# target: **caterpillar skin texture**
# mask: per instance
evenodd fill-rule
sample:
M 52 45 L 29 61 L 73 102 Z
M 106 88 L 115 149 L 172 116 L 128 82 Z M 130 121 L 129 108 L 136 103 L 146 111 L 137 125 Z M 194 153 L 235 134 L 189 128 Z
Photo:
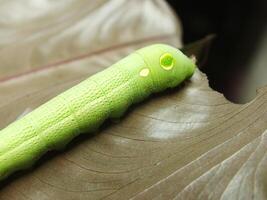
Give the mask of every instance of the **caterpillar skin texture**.
M 130 105 L 141 101 L 153 93 L 159 92 L 168 88 L 172 88 L 193 75 L 195 68 L 195 64 L 179 50 L 170 46 L 162 44 L 155 44 L 138 50 L 101 72 L 94 75 L 54 98 L 20 119 L 11 124 L 4 129 L 0 131 L 0 180 L 4 179 L 13 172 L 30 167 L 38 158 L 49 150 L 60 149 L 64 147 L 68 142 L 81 133 L 88 133 L 93 132 L 108 118 L 117 118 L 121 117 Z

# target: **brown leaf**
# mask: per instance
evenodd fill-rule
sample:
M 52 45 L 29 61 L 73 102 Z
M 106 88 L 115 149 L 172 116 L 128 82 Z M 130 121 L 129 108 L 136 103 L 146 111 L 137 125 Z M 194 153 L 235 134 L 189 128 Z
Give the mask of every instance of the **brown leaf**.
M 14 176 L 2 190 L 0 194 L 1 199 L 13 199 L 12 194 L 23 200 L 23 194 L 28 198 L 37 199 L 95 199 L 105 197 L 112 199 L 122 199 L 133 198 L 137 199 L 152 198 L 168 199 L 172 198 L 183 199 L 217 199 L 221 197 L 226 199 L 251 198 L 262 199 L 266 198 L 266 170 L 267 160 L 266 151 L 267 139 L 266 134 L 267 122 L 267 88 L 262 89 L 255 100 L 245 105 L 239 105 L 230 103 L 220 94 L 209 88 L 206 77 L 197 70 L 191 81 L 187 82 L 183 87 L 160 95 L 154 96 L 147 101 L 136 106 L 118 123 L 111 123 L 107 125 L 97 134 L 93 136 L 83 136 L 70 145 L 67 150 L 56 155 L 49 154 L 43 162 L 39 163 L 38 167 L 19 177 Z M 46 91 L 42 95 L 47 96 Z
M 136 1 L 132 1 L 110 0 L 112 1 L 99 0 L 91 2 L 82 0 L 56 1 L 43 1 L 43 4 L 30 0 L 19 2 L 15 0 L 4 0 L 0 6 L 0 35 L 2 39 L 0 39 L 0 95 L 1 93 L 0 106 L 10 101 L 40 90 L 77 79 L 85 78 L 94 73 L 103 69 L 135 49 L 148 44 L 159 42 L 168 43 L 181 48 L 181 30 L 179 22 L 164 1 L 160 0 Z M 82 63 L 75 61 L 82 60 Z
M 215 34 L 211 34 L 200 40 L 187 45 L 186 46 L 182 48 L 183 53 L 186 55 L 190 57 L 193 56 L 196 58 L 196 63 L 201 70 L 201 68 L 204 64 L 205 66 L 206 61 L 207 61 L 210 49 L 210 46 L 216 36 Z
M 27 0 L 23 2 L 18 2 L 15 0 L 2 0 L 0 7 L 0 34 L 1 38 L 0 43 L 0 78 L 12 75 L 41 67 L 53 65 L 66 59 L 68 60 L 72 58 L 97 51 L 113 48 L 114 45 L 118 46 L 123 44 L 140 40 L 148 40 L 162 38 L 172 35 L 176 37 L 176 45 L 180 47 L 181 30 L 177 23 L 179 23 L 164 1 L 159 0 L 153 1 L 128 1 L 112 0 L 108 2 L 104 0 L 99 0 L 91 2 L 81 0 L 55 1 L 36 1 Z
M 4 182 L 0 191 L 0 199 L 6 200 L 27 199 L 60 199 L 64 200 L 77 199 L 157 199 L 266 199 L 267 177 L 266 167 L 267 163 L 266 147 L 267 143 L 267 87 L 262 87 L 253 101 L 243 105 L 234 104 L 226 100 L 221 94 L 214 91 L 209 87 L 207 77 L 198 70 L 192 78 L 179 88 L 152 97 L 148 100 L 132 107 L 125 117 L 119 122 L 107 122 L 96 135 L 83 135 L 71 143 L 66 150 L 58 153 L 53 152 L 48 154 L 32 169 L 22 173 L 17 173 Z M 130 52 L 139 47 L 154 42 L 164 42 L 178 45 L 177 38 L 169 35 L 162 38 L 151 39 L 131 42 L 115 48 L 111 47 L 107 49 L 77 57 L 38 71 L 25 74 L 3 80 L 0 84 L 0 127 L 4 127 L 27 109 L 32 109 L 83 79 L 103 69 Z M 77 53 L 75 48 L 69 52 Z

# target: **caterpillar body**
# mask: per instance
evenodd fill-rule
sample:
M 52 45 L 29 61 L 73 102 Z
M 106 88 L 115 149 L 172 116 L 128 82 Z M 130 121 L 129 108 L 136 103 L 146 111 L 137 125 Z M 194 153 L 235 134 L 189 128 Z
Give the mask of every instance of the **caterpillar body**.
M 105 70 L 90 77 L 79 84 L 64 92 L 36 109 L 22 118 L 14 122 L 0 131 L 0 180 L 2 180 L 15 171 L 30 167 L 41 155 L 50 150 L 63 148 L 68 142 L 81 133 L 87 133 L 95 131 L 107 118 L 117 118 L 121 117 L 130 105 L 141 101 L 151 94 L 176 86 L 184 80 L 191 77 L 195 70 L 195 66 L 194 62 L 177 49 L 167 45 L 161 44 L 155 44 L 138 50 L 113 65 Z

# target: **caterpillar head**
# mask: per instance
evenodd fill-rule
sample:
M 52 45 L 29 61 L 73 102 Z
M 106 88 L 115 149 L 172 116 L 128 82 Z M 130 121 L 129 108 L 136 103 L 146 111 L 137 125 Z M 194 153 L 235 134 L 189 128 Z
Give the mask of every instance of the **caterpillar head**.
M 142 57 L 145 62 L 147 67 L 143 68 L 140 72 L 140 76 L 145 76 L 149 75 L 152 78 L 156 92 L 163 90 L 167 88 L 171 88 L 176 86 L 180 83 L 186 79 L 190 78 L 193 74 L 196 66 L 194 60 L 187 57 L 179 50 L 170 46 L 162 44 L 156 44 L 141 49 L 136 52 Z

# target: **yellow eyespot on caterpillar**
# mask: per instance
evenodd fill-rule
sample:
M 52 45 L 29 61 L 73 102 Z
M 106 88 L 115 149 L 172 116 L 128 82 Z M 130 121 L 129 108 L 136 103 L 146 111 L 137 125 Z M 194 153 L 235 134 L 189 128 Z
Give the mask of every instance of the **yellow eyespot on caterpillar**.
M 175 61 L 173 57 L 170 53 L 164 53 L 160 58 L 160 64 L 163 69 L 167 70 L 171 70 L 173 67 L 175 63 L 174 63 Z
M 147 77 L 149 75 L 150 71 L 148 68 L 145 68 L 141 70 L 139 74 L 141 77 Z
M 140 49 L 124 58 L 107 69 L 92 76 L 77 85 L 62 93 L 52 99 L 19 119 L 0 131 L 0 181 L 4 179 L 9 175 L 16 171 L 30 167 L 41 156 L 48 151 L 62 148 L 67 144 L 75 137 L 82 133 L 91 133 L 98 129 L 107 118 L 117 119 L 121 117 L 130 105 L 140 102 L 152 94 L 171 88 L 178 86 L 184 80 L 190 78 L 193 74 L 196 67 L 194 61 L 175 48 L 164 44 L 154 44 Z

